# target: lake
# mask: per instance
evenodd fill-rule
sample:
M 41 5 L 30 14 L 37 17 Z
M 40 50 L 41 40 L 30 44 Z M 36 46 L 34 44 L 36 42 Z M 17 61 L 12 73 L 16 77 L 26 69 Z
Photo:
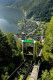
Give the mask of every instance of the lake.
M 24 14 L 21 9 L 9 8 L 2 6 L 0 6 L 0 28 L 5 34 L 11 32 L 13 32 L 15 35 L 18 31 L 19 26 L 17 24 L 19 20 L 23 19 L 24 15 Z

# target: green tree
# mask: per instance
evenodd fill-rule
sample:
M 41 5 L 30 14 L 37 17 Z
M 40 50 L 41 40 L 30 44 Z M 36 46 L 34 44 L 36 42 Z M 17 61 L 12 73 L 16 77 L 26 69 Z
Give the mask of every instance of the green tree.
M 47 70 L 43 71 L 42 72 L 41 78 L 38 80 L 53 80 L 53 69 L 52 69 L 48 72 Z
M 1 80 L 5 80 L 10 76 L 8 74 L 12 72 L 15 68 L 18 63 L 18 66 L 21 62 L 22 60 L 23 62 L 23 53 L 20 51 L 22 51 L 21 46 L 21 41 L 18 40 L 17 43 L 14 37 L 13 33 L 4 34 L 0 29 L 0 66 L 1 64 L 0 68 L 2 68 L 1 73 L 1 79 L 0 77 Z
M 13 49 L 17 49 L 16 41 L 14 36 L 12 32 L 11 32 L 6 35 L 8 39 L 9 43 Z
M 9 76 L 7 71 L 6 73 L 1 75 L 1 80 L 6 80 Z
M 22 50 L 22 45 L 21 40 L 18 40 L 17 43 L 17 47 L 19 52 L 23 51 Z
M 12 55 L 12 52 L 11 47 L 6 36 L 6 34 L 5 36 L 1 30 L 0 31 L 0 62 L 2 62 L 2 61 L 6 63 L 7 62 L 9 62 Z
M 51 50 L 53 47 L 53 16 L 50 21 L 47 25 L 47 27 L 45 33 L 44 45 L 43 50 L 43 58 L 44 60 L 49 62 L 49 63 L 53 64 L 53 52 L 51 52 Z
M 7 34 L 6 35 L 8 39 L 8 41 L 12 49 L 12 56 L 14 56 L 18 54 L 18 50 L 16 40 L 12 32 L 11 32 Z

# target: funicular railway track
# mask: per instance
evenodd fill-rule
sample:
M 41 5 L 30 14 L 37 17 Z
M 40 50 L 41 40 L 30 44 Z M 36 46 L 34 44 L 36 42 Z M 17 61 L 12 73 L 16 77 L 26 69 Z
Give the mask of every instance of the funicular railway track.
M 25 40 L 25 41 L 22 41 L 22 50 L 24 55 L 24 62 L 19 67 L 16 68 L 9 77 L 8 79 L 5 80 L 27 80 L 28 75 L 30 75 L 31 72 L 35 63 L 36 64 L 36 66 L 40 66 L 38 64 L 40 57 L 38 57 L 39 52 L 38 51 L 41 51 L 38 49 L 37 45 L 39 45 L 36 43 L 36 41 L 28 41 L 28 40 L 27 41 Z M 29 54 L 29 52 L 31 53 Z M 38 70 L 37 73 L 38 73 Z M 24 45 L 24 47 L 23 46 Z M 33 48 L 31 49 L 31 48 Z M 31 54 L 32 53 L 32 55 Z M 35 59 L 37 59 L 35 60 Z M 32 50 L 32 51 L 31 50 Z M 34 61 L 35 61 L 35 62 Z
M 9 77 L 9 78 L 5 80 L 15 80 L 16 77 L 18 80 L 19 80 L 19 79 L 22 74 L 23 78 L 22 76 L 21 80 L 26 80 L 27 77 L 30 72 L 32 71 L 33 65 L 34 62 L 30 60 L 25 60 L 20 66 L 15 69 Z

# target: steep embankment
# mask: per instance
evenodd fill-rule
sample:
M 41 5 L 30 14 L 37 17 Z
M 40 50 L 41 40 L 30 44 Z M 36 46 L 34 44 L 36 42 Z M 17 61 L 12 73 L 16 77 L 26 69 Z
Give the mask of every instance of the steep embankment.
M 48 21 L 51 19 L 52 14 L 53 15 L 52 11 L 53 13 L 53 0 L 30 0 L 25 4 L 24 3 L 23 7 L 27 12 L 27 18 L 31 18 L 33 15 L 34 19 L 38 20 L 37 19 L 39 20 Z

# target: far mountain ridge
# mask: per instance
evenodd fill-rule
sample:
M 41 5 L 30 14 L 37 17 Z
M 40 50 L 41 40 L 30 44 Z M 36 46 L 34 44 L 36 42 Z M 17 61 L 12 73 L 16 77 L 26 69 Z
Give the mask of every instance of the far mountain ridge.
M 0 5 L 5 5 L 9 6 L 7 5 L 11 6 L 13 6 L 11 5 L 18 7 L 16 6 L 20 5 L 26 1 L 27 0 L 0 0 Z

